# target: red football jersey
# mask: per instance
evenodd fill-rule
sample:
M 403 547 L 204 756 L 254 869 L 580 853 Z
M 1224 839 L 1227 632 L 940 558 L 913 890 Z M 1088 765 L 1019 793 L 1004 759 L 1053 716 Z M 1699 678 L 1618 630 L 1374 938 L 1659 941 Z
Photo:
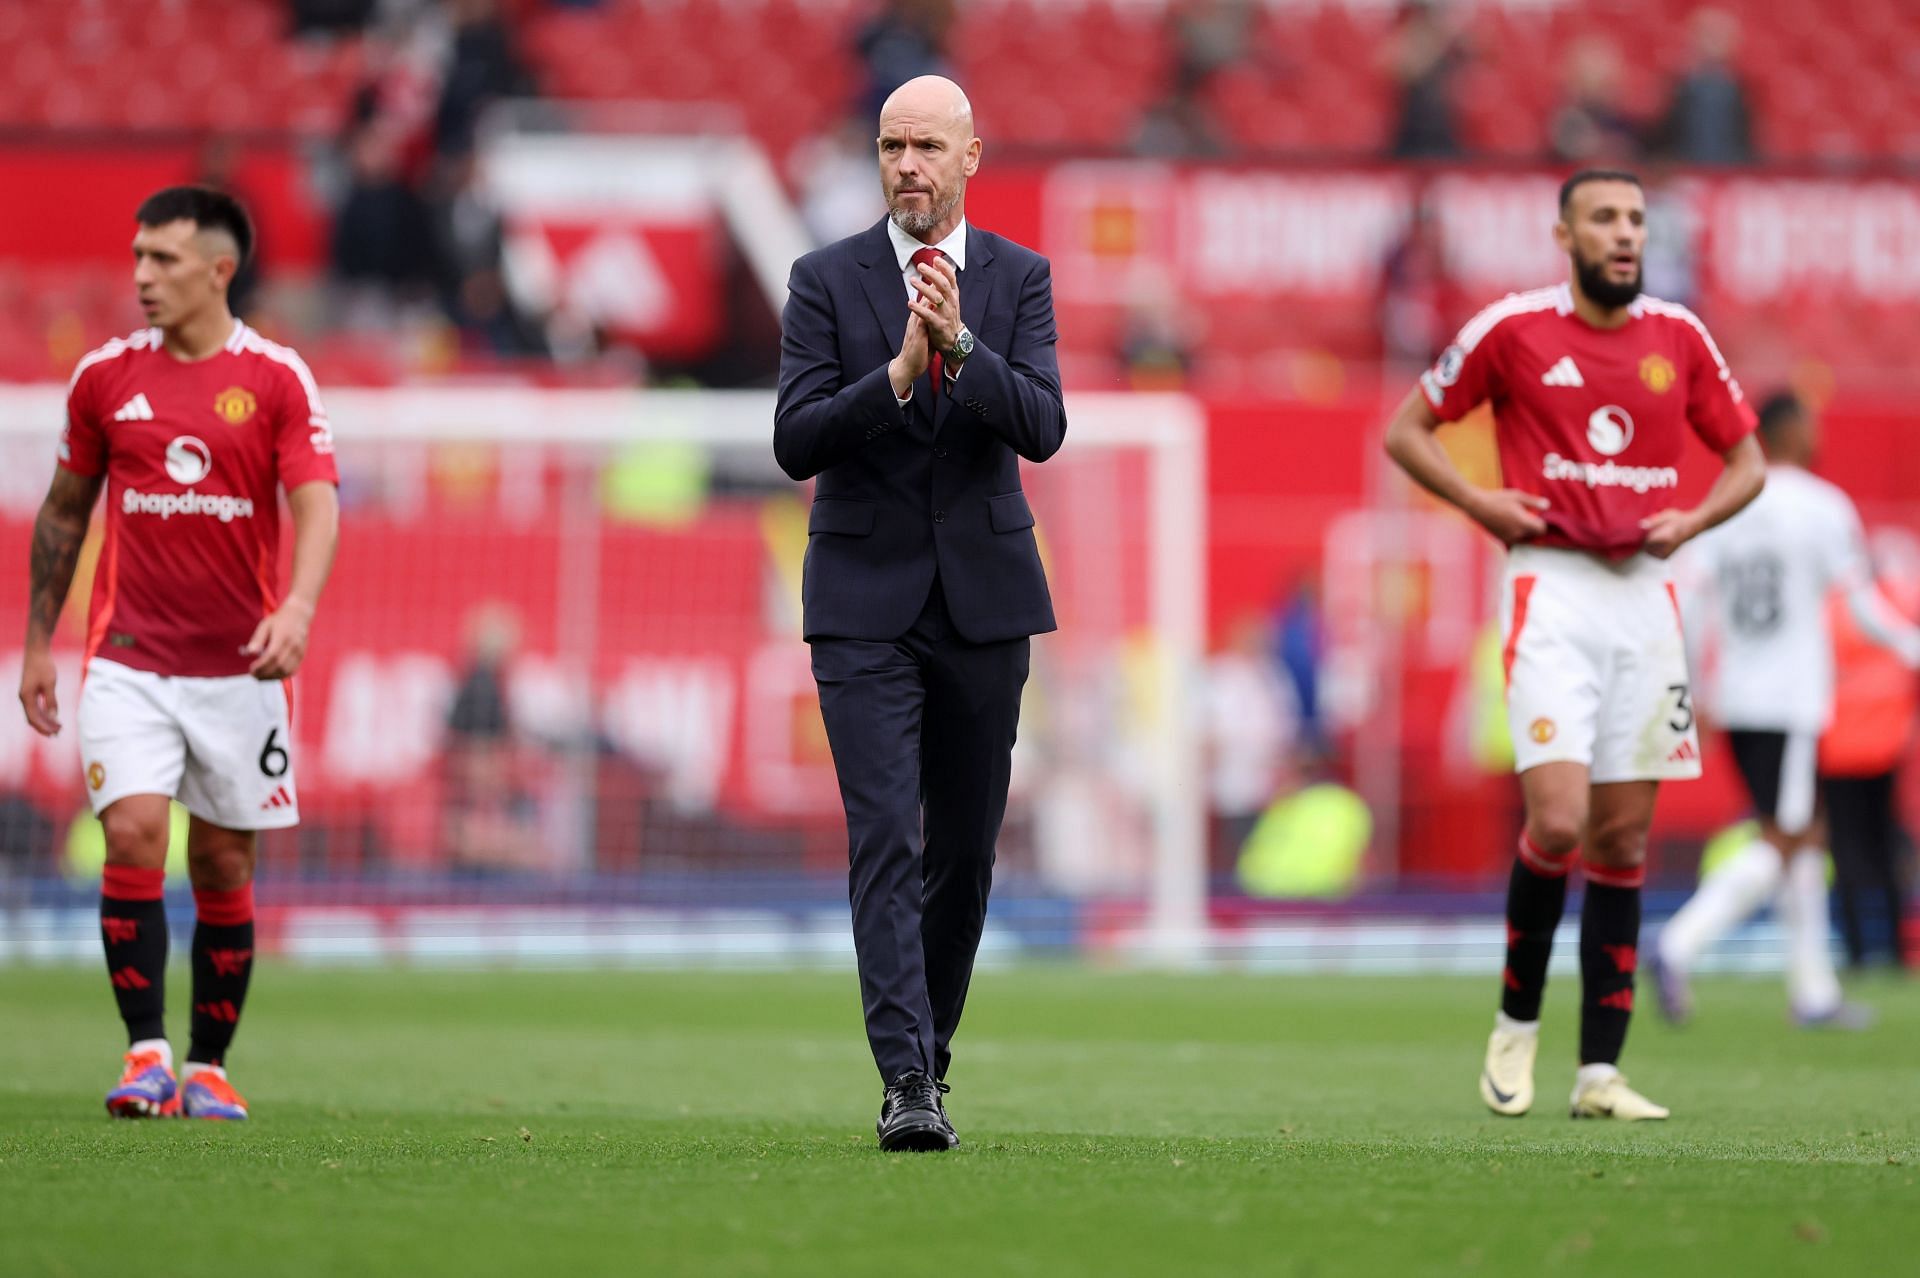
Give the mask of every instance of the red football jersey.
M 83 476 L 107 475 L 104 539 L 95 575 L 88 631 L 88 655 L 168 676 L 211 677 L 245 674 L 252 660 L 241 651 L 262 618 L 276 607 L 280 518 L 276 487 L 337 481 L 330 428 L 310 372 L 297 355 L 237 322 L 223 350 L 198 362 L 184 362 L 163 350 L 161 330 L 149 329 L 109 342 L 81 359 L 69 387 L 66 428 L 58 450 L 60 464 Z
M 1542 516 L 1549 529 L 1538 544 L 1567 547 L 1616 558 L 1635 553 L 1645 541 L 1639 521 L 1672 503 L 1687 428 L 1722 454 L 1755 428 L 1755 416 L 1704 325 L 1685 307 L 1643 295 L 1629 305 L 1629 322 L 1616 329 L 1595 329 L 1575 312 L 1570 284 L 1505 297 L 1470 320 L 1419 385 L 1443 422 L 1457 420 L 1482 403 L 1491 401 L 1505 486 L 1540 495 L 1551 503 Z

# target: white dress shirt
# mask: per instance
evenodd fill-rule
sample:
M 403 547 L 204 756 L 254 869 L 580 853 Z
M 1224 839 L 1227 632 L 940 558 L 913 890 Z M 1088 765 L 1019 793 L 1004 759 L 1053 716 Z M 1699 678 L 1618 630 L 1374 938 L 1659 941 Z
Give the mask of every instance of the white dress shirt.
M 889 219 L 887 229 L 901 274 L 903 286 L 910 301 L 921 295 L 911 282 L 918 274 L 918 269 L 911 261 L 913 254 L 923 248 L 932 247 L 947 256 L 958 273 L 965 270 L 967 224 L 964 217 L 944 239 L 930 246 L 914 238 Z M 959 370 L 950 366 L 945 368 L 944 379 L 950 387 L 957 380 Z M 910 384 L 907 396 L 895 398 L 902 407 L 911 401 L 912 389 Z

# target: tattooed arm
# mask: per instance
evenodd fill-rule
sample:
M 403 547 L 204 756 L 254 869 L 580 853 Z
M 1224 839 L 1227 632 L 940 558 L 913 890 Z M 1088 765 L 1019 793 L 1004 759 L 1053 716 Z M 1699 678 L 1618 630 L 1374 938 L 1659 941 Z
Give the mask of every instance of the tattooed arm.
M 103 476 L 82 476 L 60 465 L 35 522 L 30 567 L 31 585 L 20 697 L 29 725 L 44 736 L 55 736 L 61 728 L 55 689 L 56 675 L 51 653 L 52 637 L 69 590 L 95 501 L 103 481 Z

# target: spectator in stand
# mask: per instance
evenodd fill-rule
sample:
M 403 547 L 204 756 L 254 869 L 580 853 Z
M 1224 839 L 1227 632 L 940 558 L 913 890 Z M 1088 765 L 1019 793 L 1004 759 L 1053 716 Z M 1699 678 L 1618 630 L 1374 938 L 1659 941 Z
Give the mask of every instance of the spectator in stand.
M 335 276 L 350 287 L 370 285 L 383 294 L 409 290 L 428 282 L 430 235 L 428 210 L 402 172 L 399 140 L 392 129 L 375 120 L 353 134 L 346 146 L 351 182 L 345 199 L 336 214 L 331 247 Z
M 538 802 L 527 782 L 507 690 L 507 667 L 518 647 L 520 623 L 511 608 L 498 602 L 480 605 L 467 619 L 469 660 L 448 715 L 443 760 L 445 783 L 443 818 L 446 844 L 455 866 L 473 872 L 506 871 L 540 868 L 546 860 L 538 826 Z
M 1150 158 L 1209 158 L 1227 154 L 1233 147 L 1207 106 L 1207 97 L 1219 75 L 1236 67 L 1268 74 L 1282 74 L 1283 68 L 1250 68 L 1257 45 L 1255 26 L 1258 8 L 1248 0 L 1179 0 L 1168 8 L 1164 38 L 1174 51 L 1165 95 L 1144 110 L 1130 143 L 1133 153 Z
M 875 142 L 872 121 L 849 115 L 832 130 L 813 137 L 795 150 L 788 164 L 789 178 L 797 194 L 800 215 L 816 245 L 831 243 L 870 226 L 881 207 L 873 179 Z
M 517 54 L 508 26 L 500 14 L 498 0 L 456 0 L 449 6 L 452 25 L 450 51 L 446 63 L 436 115 L 435 139 L 441 154 L 463 154 L 472 148 L 475 128 L 483 111 L 501 98 L 533 96 L 537 91 L 531 76 Z
M 1458 19 L 1436 0 L 1413 0 L 1401 9 L 1398 30 L 1383 54 L 1389 71 L 1400 87 L 1399 117 L 1391 143 L 1391 155 L 1400 158 L 1447 158 L 1462 153 L 1454 116 L 1452 77 L 1468 59 L 1468 48 Z
M 1175 51 L 1174 82 L 1177 91 L 1190 94 L 1204 89 L 1218 73 L 1245 60 L 1255 45 L 1255 6 L 1248 0 L 1183 0 L 1168 10 L 1168 35 Z
M 289 6 L 293 33 L 298 36 L 321 34 L 351 33 L 363 29 L 373 18 L 380 0 L 291 0 Z
M 1867 640 L 1856 624 L 1843 596 L 1829 600 L 1836 675 L 1832 721 L 1819 746 L 1820 784 L 1827 808 L 1841 931 L 1850 966 L 1863 967 L 1882 955 L 1894 967 L 1903 966 L 1906 905 L 1900 862 L 1908 841 L 1897 812 L 1897 771 L 1911 748 L 1920 694 L 1914 675 L 1895 656 Z M 1920 621 L 1920 573 L 1882 573 L 1879 583 L 1883 597 L 1903 616 Z
M 1719 9 L 1703 9 L 1694 14 L 1692 27 L 1693 55 L 1689 68 L 1675 84 L 1652 148 L 1662 157 L 1687 164 L 1734 165 L 1751 163 L 1755 158 L 1751 137 L 1751 116 L 1744 88 L 1731 64 L 1741 31 L 1736 17 Z
M 1388 361 L 1425 367 L 1434 361 L 1457 329 L 1465 303 L 1448 267 L 1440 218 L 1424 200 L 1417 204 L 1404 234 L 1389 252 L 1382 268 L 1378 304 L 1383 357 Z
M 1206 106 L 1191 90 L 1176 87 L 1165 97 L 1148 107 L 1142 114 L 1131 140 L 1130 149 L 1138 156 L 1155 159 L 1210 158 L 1226 154 L 1230 148 L 1222 138 Z
M 1204 676 L 1204 732 L 1212 826 L 1210 869 L 1217 874 L 1229 873 L 1260 816 L 1274 799 L 1293 790 L 1298 782 L 1293 760 L 1301 719 L 1291 683 L 1268 657 L 1270 639 L 1259 616 L 1246 616 L 1235 623 L 1224 647 L 1208 659 Z
M 197 184 L 220 191 L 237 199 L 258 218 L 261 203 L 248 195 L 235 178 L 241 149 L 232 135 L 213 134 L 206 139 L 199 156 Z M 254 246 L 239 265 L 229 286 L 228 299 L 229 308 L 234 315 L 243 319 L 251 318 L 259 284 L 263 237 L 260 222 L 256 219 Z
M 1126 311 L 1119 334 L 1117 355 L 1125 373 L 1127 388 L 1136 391 L 1172 391 L 1187 386 L 1200 336 L 1200 323 L 1188 306 L 1170 272 L 1154 269 L 1143 273 L 1130 287 Z
M 331 247 L 334 277 L 347 288 L 347 324 L 384 330 L 393 324 L 393 296 L 419 294 L 431 284 L 432 236 L 430 213 L 419 192 L 431 167 L 433 150 L 432 124 L 438 50 L 419 28 L 409 31 L 398 29 L 368 38 L 368 72 L 354 95 L 339 148 L 345 161 L 345 192 L 335 214 Z
M 1321 695 L 1321 677 L 1325 648 L 1325 630 L 1318 580 L 1311 572 L 1303 572 L 1283 590 L 1272 627 L 1273 658 L 1291 686 L 1299 723 L 1300 745 L 1310 759 L 1326 755 L 1328 748 L 1328 727 Z
M 499 355 L 545 355 L 548 348 L 539 324 L 518 307 L 507 286 L 504 267 L 504 232 L 502 218 L 477 180 L 478 167 L 472 154 L 450 156 L 442 161 L 441 178 L 431 203 L 436 284 L 442 307 L 467 341 L 487 353 Z
M 1619 51 L 1611 41 L 1595 36 L 1576 41 L 1569 54 L 1566 78 L 1566 99 L 1551 123 L 1550 142 L 1554 159 L 1568 164 L 1589 167 L 1623 167 L 1637 160 L 1643 147 L 1639 129 L 1618 105 Z
M 864 72 L 864 83 L 854 108 L 857 118 L 875 120 L 888 96 L 904 82 L 925 75 L 952 75 L 946 49 L 955 14 L 955 0 L 884 0 L 879 12 L 855 36 L 854 47 Z

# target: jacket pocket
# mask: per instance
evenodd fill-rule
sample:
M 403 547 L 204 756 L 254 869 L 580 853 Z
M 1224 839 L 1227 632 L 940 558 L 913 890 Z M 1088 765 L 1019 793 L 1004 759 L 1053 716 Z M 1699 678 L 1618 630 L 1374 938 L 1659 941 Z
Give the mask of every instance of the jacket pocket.
M 1034 527 L 1035 520 L 1023 491 L 1017 491 L 988 498 L 990 522 L 992 530 L 997 533 L 1013 532 Z
M 811 505 L 808 527 L 809 534 L 826 533 L 850 536 L 865 536 L 872 533 L 876 516 L 874 504 L 865 501 L 836 498 L 816 498 Z

